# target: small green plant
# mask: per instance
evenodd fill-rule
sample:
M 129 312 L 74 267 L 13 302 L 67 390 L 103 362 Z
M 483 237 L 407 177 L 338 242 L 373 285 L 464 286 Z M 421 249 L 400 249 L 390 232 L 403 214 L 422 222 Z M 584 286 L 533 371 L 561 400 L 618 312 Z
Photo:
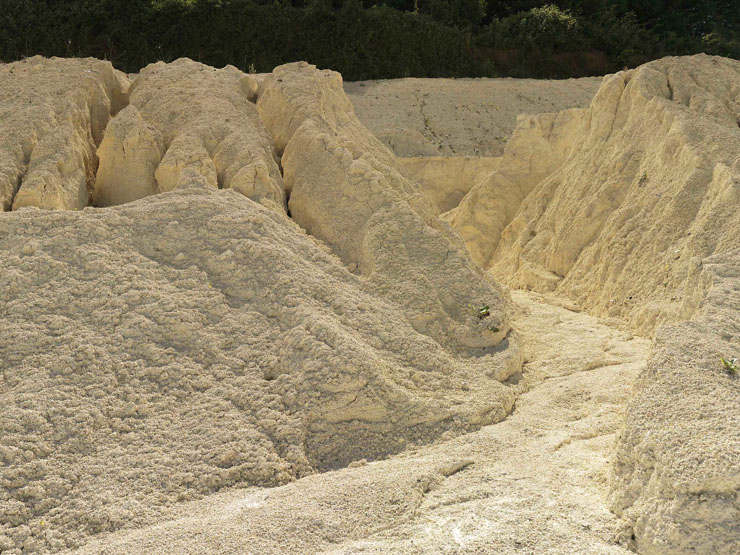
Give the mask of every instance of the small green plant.
M 642 187 L 647 183 L 648 179 L 647 172 L 643 172 L 643 173 L 639 180 L 639 186 Z
M 500 331 L 500 328 L 494 325 L 492 325 L 488 327 L 489 331 L 496 333 Z
M 256 74 L 256 68 L 254 64 L 252 63 L 250 63 L 249 66 L 249 73 L 252 74 Z
M 490 316 L 490 310 L 488 305 L 484 305 L 478 308 L 477 309 L 477 314 L 479 319 L 483 319 L 489 316 Z
M 728 373 L 732 375 L 736 375 L 740 372 L 740 368 L 738 365 L 738 358 L 733 358 L 728 360 L 723 357 L 719 357 L 725 369 Z

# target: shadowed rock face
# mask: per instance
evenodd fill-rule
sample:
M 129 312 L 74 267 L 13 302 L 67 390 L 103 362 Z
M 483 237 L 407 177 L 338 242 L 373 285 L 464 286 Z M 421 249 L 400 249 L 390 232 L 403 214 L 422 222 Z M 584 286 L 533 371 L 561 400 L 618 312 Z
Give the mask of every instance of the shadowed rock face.
M 468 156 L 451 158 L 447 157 L 434 156 L 426 157 L 397 158 L 401 170 L 406 176 L 420 184 L 426 195 L 430 199 L 438 214 L 447 212 L 458 206 L 463 197 L 476 185 L 484 180 L 497 169 L 501 158 L 480 157 Z
M 737 356 L 739 350 L 736 290 L 740 288 L 738 241 L 740 231 L 740 62 L 701 55 L 687 58 L 668 58 L 607 77 L 589 109 L 522 119 L 496 171 L 486 182 L 474 188 L 448 218 L 464 237 L 472 254 L 493 276 L 513 286 L 565 294 L 597 314 L 617 317 L 637 331 L 655 334 L 654 353 L 628 408 L 615 459 L 611 501 L 613 508 L 633 526 L 637 548 L 643 553 L 710 552 L 735 551 L 740 543 L 738 499 L 740 488 L 740 381 L 724 369 L 719 357 Z
M 0 66 L 0 206 L 5 210 L 31 206 L 53 209 L 79 209 L 88 205 L 97 166 L 96 146 L 100 141 L 112 112 L 119 109 L 129 82 L 123 74 L 113 69 L 110 63 L 92 59 L 46 59 L 36 56 L 20 62 Z

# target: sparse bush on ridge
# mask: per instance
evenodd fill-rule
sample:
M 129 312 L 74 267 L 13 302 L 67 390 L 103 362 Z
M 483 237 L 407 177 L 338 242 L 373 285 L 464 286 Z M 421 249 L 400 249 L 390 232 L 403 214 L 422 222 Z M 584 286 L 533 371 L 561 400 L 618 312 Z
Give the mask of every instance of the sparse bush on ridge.
M 184 56 L 214 66 L 232 64 L 247 72 L 252 63 L 257 71 L 267 71 L 283 63 L 301 59 L 340 71 L 347 80 L 406 77 L 450 77 L 507 75 L 521 77 L 564 77 L 603 74 L 668 54 L 688 54 L 701 51 L 740 58 L 740 45 L 730 5 L 724 0 L 709 0 L 680 7 L 672 13 L 650 10 L 635 2 L 564 0 L 551 2 L 476 0 L 27 0 L 0 0 L 0 60 L 11 61 L 35 54 L 50 56 L 92 56 L 111 60 L 120 69 L 132 72 L 155 60 L 169 61 Z

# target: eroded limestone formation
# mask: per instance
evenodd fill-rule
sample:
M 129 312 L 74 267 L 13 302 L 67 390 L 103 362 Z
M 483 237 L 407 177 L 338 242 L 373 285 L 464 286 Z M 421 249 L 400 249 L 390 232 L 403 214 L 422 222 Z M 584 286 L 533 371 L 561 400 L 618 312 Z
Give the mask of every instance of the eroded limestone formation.
M 740 546 L 740 432 L 740 375 L 723 364 L 722 357 L 730 364 L 740 351 L 740 250 L 736 249 L 703 259 L 700 280 L 706 296 L 697 314 L 690 321 L 662 326 L 657 331 L 647 369 L 638 380 L 634 394 L 627 407 L 624 428 L 616 445 L 611 482 L 610 507 L 631 525 L 636 541 L 634 545 L 640 553 L 730 553 Z
M 483 181 L 498 168 L 501 158 L 468 156 L 452 157 L 430 156 L 432 157 L 420 157 L 398 158 L 398 163 L 402 173 L 420 185 L 435 208 L 438 214 L 447 212 L 458 206 L 461 200 L 474 186 Z
M 661 60 L 608 77 L 589 108 L 522 118 L 496 169 L 441 220 L 437 215 L 469 187 L 438 176 L 460 170 L 460 161 L 443 162 L 421 186 L 395 157 L 356 119 L 338 74 L 301 63 L 280 66 L 270 75 L 250 76 L 230 67 L 217 70 L 186 60 L 146 67 L 132 85 L 106 62 L 33 59 L 1 66 L 0 196 L 4 208 L 60 208 L 68 211 L 24 210 L 0 214 L 0 550 L 13 553 L 74 548 L 89 534 L 149 523 L 164 505 L 236 485 L 275 485 L 364 458 L 379 458 L 444 435 L 451 436 L 502 420 L 514 406 L 513 376 L 523 362 L 517 336 L 508 323 L 508 294 L 492 280 L 571 297 L 590 311 L 643 333 L 655 333 L 652 356 L 629 404 L 614 455 L 609 505 L 626 522 L 628 543 L 643 553 L 734 552 L 740 543 L 738 500 L 740 488 L 740 397 L 738 319 L 740 207 L 740 62 L 705 56 Z
M 470 190 L 443 218 L 451 223 L 462 236 L 474 260 L 486 268 L 491 264 L 491 257 L 499 243 L 502 231 L 510 224 L 520 204 L 539 182 L 562 164 L 569 153 L 578 148 L 581 138 L 578 133 L 583 110 L 572 109 L 556 114 L 520 115 L 514 135 L 508 142 L 503 156 L 488 176 Z
M 596 314 L 620 318 L 623 323 L 643 333 L 655 333 L 653 355 L 627 411 L 625 426 L 617 447 L 612 484 L 611 507 L 633 527 L 636 548 L 643 553 L 733 552 L 740 543 L 738 500 L 740 489 L 740 380 L 720 361 L 740 352 L 737 291 L 740 287 L 738 244 L 740 230 L 740 61 L 700 55 L 686 58 L 667 58 L 607 77 L 589 109 L 560 113 L 553 129 L 568 129 L 567 134 L 537 131 L 535 140 L 521 123 L 498 169 L 486 183 L 473 189 L 449 218 L 466 239 L 471 253 L 497 278 L 513 286 L 565 294 Z M 523 141 L 545 153 L 543 170 L 529 169 L 530 151 L 512 146 Z M 523 171 L 512 180 L 506 173 L 523 152 Z M 552 120 L 553 116 L 537 116 L 537 121 Z
M 740 170 L 738 155 L 738 62 L 704 56 L 667 58 L 607 78 L 588 110 L 570 110 L 555 116 L 536 116 L 556 123 L 542 129 L 521 124 L 498 170 L 486 183 L 470 192 L 450 220 L 462 232 L 473 255 L 498 278 L 516 287 L 557 290 L 600 314 L 621 317 L 638 330 L 650 333 L 658 323 L 689 318 L 705 294 L 696 286 L 703 258 L 728 249 L 736 243 L 738 224 L 734 214 Z M 523 169 L 514 180 L 507 176 L 511 161 L 523 158 Z M 541 168 L 528 168 L 529 160 L 544 160 Z M 477 216 L 477 205 L 486 216 Z
M 99 150 L 100 164 L 93 197 L 94 203 L 99 206 L 120 204 L 158 193 L 196 184 L 214 188 L 232 188 L 256 201 L 282 210 L 285 202 L 281 176 L 274 149 L 244 85 L 245 75 L 231 65 L 219 70 L 185 59 L 181 59 L 169 64 L 158 62 L 143 69 L 132 84 L 129 96 L 129 105 L 108 127 Z
M 80 209 L 88 205 L 97 167 L 96 147 L 111 116 L 124 102 L 128 82 L 124 74 L 113 69 L 110 63 L 92 59 L 47 59 L 37 56 L 12 64 L 0 65 L 0 205 L 4 211 L 30 206 L 51 209 Z

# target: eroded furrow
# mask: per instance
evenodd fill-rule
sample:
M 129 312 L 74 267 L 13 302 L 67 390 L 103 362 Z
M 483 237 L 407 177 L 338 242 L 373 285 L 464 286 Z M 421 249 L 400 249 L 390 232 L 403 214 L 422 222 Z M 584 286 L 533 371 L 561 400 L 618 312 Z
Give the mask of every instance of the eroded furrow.
M 91 59 L 81 60 L 49 60 L 38 56 L 0 67 L 0 100 L 3 106 L 0 121 L 0 205 L 4 211 L 30 206 L 49 209 L 80 209 L 88 205 L 98 163 L 96 150 L 111 115 L 125 103 L 128 80 L 109 63 Z
M 208 187 L 216 189 L 233 189 L 253 200 L 276 210 L 284 211 L 286 202 L 278 155 L 254 105 L 253 80 L 232 66 L 216 69 L 184 58 L 170 64 L 161 62 L 149 65 L 141 71 L 132 84 L 128 106 L 116 116 L 108 127 L 99 150 L 100 164 L 93 194 L 93 204 L 97 206 L 118 205 L 152 195 L 184 187 Z

